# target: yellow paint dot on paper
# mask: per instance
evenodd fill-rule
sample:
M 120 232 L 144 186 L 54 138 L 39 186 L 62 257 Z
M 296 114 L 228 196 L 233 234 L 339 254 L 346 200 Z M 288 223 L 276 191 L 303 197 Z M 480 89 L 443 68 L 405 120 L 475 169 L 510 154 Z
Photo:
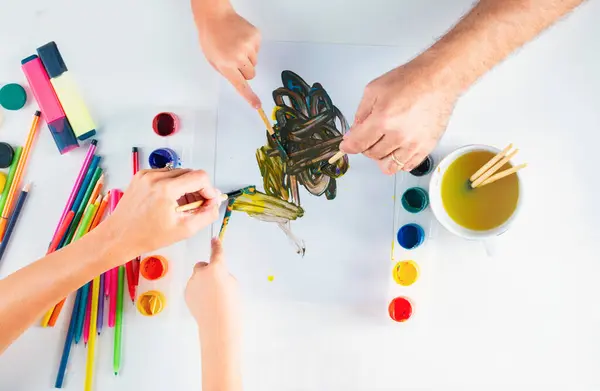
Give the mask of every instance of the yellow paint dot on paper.
M 274 276 L 273 275 L 269 275 L 268 277 L 268 281 L 272 282 L 274 280 Z
M 409 286 L 413 284 L 418 279 L 419 273 L 419 268 L 417 264 L 411 260 L 406 261 L 401 261 L 397 263 L 394 267 L 393 272 L 393 277 L 396 282 L 400 285 L 405 286 Z

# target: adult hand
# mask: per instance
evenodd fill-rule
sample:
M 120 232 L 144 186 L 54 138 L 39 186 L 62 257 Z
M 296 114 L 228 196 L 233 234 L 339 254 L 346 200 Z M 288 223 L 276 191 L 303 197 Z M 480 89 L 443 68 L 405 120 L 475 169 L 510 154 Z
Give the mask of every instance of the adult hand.
M 112 215 L 105 222 L 110 225 L 111 235 L 119 241 L 123 246 L 127 246 L 132 255 L 149 252 L 182 240 L 191 236 L 217 219 L 219 215 L 218 207 L 222 201 L 221 193 L 213 187 L 207 174 L 200 170 L 179 169 L 171 170 L 164 169 L 160 170 L 142 170 L 136 174 Z M 200 208 L 192 212 L 177 212 L 178 199 L 188 193 L 198 194 L 206 201 Z
M 200 337 L 215 338 L 220 335 L 227 335 L 231 337 L 233 332 L 238 336 L 239 328 L 239 293 L 236 279 L 228 272 L 221 242 L 216 237 L 212 241 L 212 251 L 210 263 L 202 262 L 197 263 L 187 285 L 185 293 L 186 301 L 188 307 L 198 324 Z
M 365 89 L 362 100 L 357 111 L 354 124 L 340 145 L 340 151 L 351 154 L 362 153 L 376 161 L 382 172 L 391 175 L 400 170 L 410 171 L 421 163 L 433 149 L 445 130 L 459 93 L 454 88 L 447 88 L 435 78 L 426 66 L 420 66 L 416 60 L 407 64 L 394 69 L 369 83 Z
M 260 100 L 250 87 L 247 81 L 254 78 L 256 73 L 255 69 L 261 40 L 260 32 L 244 18 L 237 14 L 228 2 L 224 1 L 215 4 L 214 2 L 209 5 L 200 0 L 192 1 L 196 25 L 199 33 L 200 43 L 206 57 L 210 64 L 228 80 L 252 107 L 257 108 L 261 107 Z

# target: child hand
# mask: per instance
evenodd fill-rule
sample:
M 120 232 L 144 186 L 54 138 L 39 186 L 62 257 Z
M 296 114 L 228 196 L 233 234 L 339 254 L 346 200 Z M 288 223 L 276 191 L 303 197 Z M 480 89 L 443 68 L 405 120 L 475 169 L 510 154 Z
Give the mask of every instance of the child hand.
M 216 237 L 211 242 L 212 250 L 210 263 L 202 262 L 197 263 L 185 290 L 186 303 L 190 311 L 198 323 L 200 336 L 203 341 L 219 342 L 222 338 L 230 339 L 238 337 L 240 332 L 239 295 L 237 281 L 228 271 L 226 265 L 221 242 Z
M 255 78 L 255 68 L 261 40 L 260 33 L 255 27 L 242 17 L 226 2 L 221 2 L 218 6 L 213 3 L 208 6 L 202 1 L 197 0 L 192 2 L 195 21 L 199 34 L 200 44 L 209 63 L 231 83 L 242 96 L 256 109 L 261 107 L 260 99 L 252 90 L 247 81 Z

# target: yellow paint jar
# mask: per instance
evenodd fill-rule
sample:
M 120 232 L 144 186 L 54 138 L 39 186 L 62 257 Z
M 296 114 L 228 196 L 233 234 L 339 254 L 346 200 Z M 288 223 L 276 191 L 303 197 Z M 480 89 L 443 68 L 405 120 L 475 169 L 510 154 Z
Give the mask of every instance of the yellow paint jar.
M 410 260 L 402 261 L 396 263 L 393 269 L 393 277 L 397 284 L 404 286 L 409 286 L 416 282 L 418 278 L 419 274 L 419 267 L 414 261 Z

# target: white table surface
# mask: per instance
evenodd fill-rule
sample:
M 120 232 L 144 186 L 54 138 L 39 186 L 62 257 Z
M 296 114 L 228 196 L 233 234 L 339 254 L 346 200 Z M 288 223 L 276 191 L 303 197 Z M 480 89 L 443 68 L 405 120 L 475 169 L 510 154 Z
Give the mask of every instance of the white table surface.
M 589 390 L 600 388 L 600 306 L 596 305 L 600 292 L 600 243 L 598 187 L 594 160 L 600 126 L 598 103 L 600 56 L 598 49 L 600 2 L 590 2 L 486 76 L 460 101 L 438 152 L 471 142 L 503 145 L 512 141 L 521 148 L 521 159 L 531 163 L 524 174 L 526 201 L 518 222 L 502 239 L 495 258 L 487 258 L 478 243 L 464 243 L 441 231 L 436 239 L 436 254 L 428 264 L 426 321 L 401 325 L 365 318 L 344 309 L 333 309 L 316 303 L 245 301 L 244 385 L 246 390 L 390 390 L 505 389 L 509 388 Z M 187 0 L 74 2 L 65 0 L 0 1 L 0 83 L 25 82 L 18 62 L 50 39 L 57 41 L 99 124 L 108 123 L 130 111 L 138 113 L 158 107 L 177 107 L 195 111 L 195 144 L 201 151 L 205 141 L 214 140 L 218 79 L 200 52 Z M 418 53 L 442 33 L 470 6 L 471 1 L 420 1 L 376 0 L 360 2 L 306 0 L 302 2 L 259 0 L 235 2 L 239 11 L 262 30 L 264 39 L 378 45 L 403 45 Z M 125 335 L 126 356 L 121 376 L 111 376 L 111 338 L 103 335 L 99 348 L 96 390 L 200 390 L 200 362 L 194 325 L 180 302 L 169 315 L 149 322 L 132 316 Z M 20 224 L 36 227 L 28 242 L 22 228 L 0 270 L 0 278 L 40 257 L 57 219 L 80 162 L 82 151 L 60 158 L 46 129 L 42 130 L 27 176 L 45 198 L 33 194 Z M 0 357 L 0 390 L 51 390 L 66 328 L 63 323 L 54 330 L 30 329 Z M 22 144 L 29 124 L 32 104 L 19 113 L 4 113 L 0 140 Z M 72 356 L 66 389 L 82 389 L 85 367 L 84 350 L 78 346 Z M 186 265 L 208 254 L 206 231 L 187 248 Z M 181 291 L 187 270 L 182 266 L 173 282 Z M 210 164 L 210 157 L 198 152 L 193 159 L 194 165 Z M 116 135 L 107 130 L 101 137 L 109 145 Z M 119 176 L 110 186 L 124 186 L 126 180 Z M 31 210 L 48 210 L 41 217 Z

